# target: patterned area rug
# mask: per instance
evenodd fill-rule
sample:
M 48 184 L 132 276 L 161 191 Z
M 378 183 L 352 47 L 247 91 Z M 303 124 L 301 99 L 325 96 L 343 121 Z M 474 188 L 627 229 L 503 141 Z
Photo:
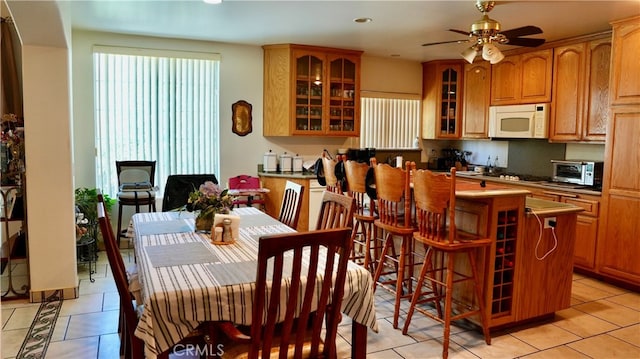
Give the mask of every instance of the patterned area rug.
M 44 358 L 49 344 L 54 331 L 55 326 L 63 301 L 61 297 L 58 293 L 54 293 L 52 296 L 48 297 L 46 301 L 42 303 L 19 351 L 17 355 L 17 359 L 29 359 Z

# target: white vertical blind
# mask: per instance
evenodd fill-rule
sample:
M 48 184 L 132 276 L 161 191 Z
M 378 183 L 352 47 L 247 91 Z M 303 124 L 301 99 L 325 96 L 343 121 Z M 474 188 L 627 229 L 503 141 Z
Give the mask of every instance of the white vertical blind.
M 219 173 L 219 86 L 219 61 L 216 54 L 203 54 L 167 52 L 167 56 L 158 56 L 158 50 L 128 49 L 96 47 L 94 51 L 95 111 L 97 156 L 96 163 L 97 187 L 113 197 L 117 192 L 116 160 L 156 160 L 156 185 L 163 186 L 169 174 L 180 174 Z
M 420 100 L 413 99 L 383 98 L 361 97 L 361 136 L 360 141 L 361 147 L 388 148 L 398 149 L 403 148 L 412 148 L 414 139 L 420 135 Z

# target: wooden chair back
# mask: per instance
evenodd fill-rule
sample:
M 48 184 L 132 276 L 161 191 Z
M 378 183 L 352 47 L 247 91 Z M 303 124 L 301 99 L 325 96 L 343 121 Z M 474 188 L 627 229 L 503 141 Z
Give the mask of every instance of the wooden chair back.
M 377 200 L 377 207 L 379 218 L 377 222 L 385 226 L 407 228 L 412 226 L 411 208 L 410 169 L 410 162 L 407 161 L 405 169 L 393 167 L 385 163 L 380 164 L 376 163 L 374 167 Z
M 429 170 L 415 170 L 413 176 L 413 187 L 416 210 L 416 219 L 418 227 L 419 237 L 433 241 L 453 243 L 456 237 L 455 216 L 455 191 L 456 179 L 455 177 L 456 169 L 451 167 L 451 174 L 443 173 L 436 173 Z
M 342 183 L 337 178 L 335 169 L 339 162 L 339 158 L 333 159 L 329 158 L 326 152 L 323 152 L 322 157 L 323 171 L 326 183 L 327 191 L 338 193 L 342 193 Z
M 286 181 L 282 203 L 279 215 L 279 221 L 294 229 L 296 228 L 298 223 L 304 190 L 304 186 L 291 181 Z
M 129 291 L 124 262 L 118 248 L 116 239 L 111 228 L 102 197 L 100 194 L 98 200 L 98 222 L 103 238 L 108 259 L 120 298 L 120 308 L 123 322 L 123 335 L 127 337 L 120 340 L 126 340 L 127 344 L 125 358 L 129 358 L 140 359 L 144 358 L 144 342 L 134 335 L 138 322 L 137 314 L 133 304 L 133 297 L 130 291 Z
M 309 357 L 336 358 L 335 345 L 346 276 L 348 256 L 341 256 L 337 254 L 339 250 L 350 247 L 350 229 L 342 228 L 261 237 L 259 243 L 256 292 L 252 316 L 251 336 L 252 342 L 248 358 L 258 358 L 258 353 L 262 349 L 262 358 L 270 358 L 270 348 L 277 347 L 280 352 L 280 358 L 300 358 L 303 349 L 310 350 Z M 323 281 L 314 280 L 308 281 L 307 278 L 317 278 L 317 273 L 322 273 Z M 284 322 L 278 323 L 278 314 L 284 312 Z M 281 334 L 279 344 L 274 337 L 275 331 Z M 281 295 L 286 293 L 288 297 L 285 303 Z M 271 287 L 268 291 L 268 282 Z
M 327 191 L 325 190 L 323 193 L 321 206 L 318 219 L 316 226 L 316 230 L 335 228 L 353 228 L 353 216 L 355 204 L 355 199 L 345 195 Z
M 367 163 L 363 163 L 351 160 L 347 160 L 345 163 L 345 172 L 348 188 L 347 194 L 355 199 L 355 203 L 354 216 L 359 217 L 373 217 L 375 212 L 375 203 L 371 198 L 367 196 L 366 187 L 366 179 L 367 173 L 371 167 Z

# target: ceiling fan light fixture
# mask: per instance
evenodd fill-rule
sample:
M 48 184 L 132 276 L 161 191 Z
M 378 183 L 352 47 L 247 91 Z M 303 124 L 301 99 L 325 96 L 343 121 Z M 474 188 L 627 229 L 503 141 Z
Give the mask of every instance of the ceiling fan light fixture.
M 465 60 L 471 64 L 474 60 L 477 55 L 478 55 L 479 49 L 478 45 L 476 44 L 464 50 L 461 54 L 461 55 Z
M 482 58 L 487 61 L 488 61 L 492 64 L 496 64 L 503 60 L 504 56 L 500 50 L 494 45 L 492 43 L 488 42 L 483 45 L 482 54 Z

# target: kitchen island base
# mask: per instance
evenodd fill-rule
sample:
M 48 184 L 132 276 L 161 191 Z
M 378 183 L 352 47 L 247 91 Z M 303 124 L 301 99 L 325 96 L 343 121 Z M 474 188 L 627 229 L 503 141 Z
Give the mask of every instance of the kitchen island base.
M 487 233 L 489 237 L 494 239 L 491 247 L 484 253 L 478 253 L 477 260 L 479 267 L 485 269 L 481 284 L 485 297 L 487 316 L 491 330 L 549 318 L 554 312 L 570 307 L 573 267 L 573 253 L 575 241 L 575 230 L 577 214 L 582 208 L 568 204 L 535 199 L 531 204 L 526 192 L 501 195 L 502 189 L 488 185 L 483 190 L 457 191 L 457 211 L 466 212 L 461 218 L 464 222 L 456 224 L 468 231 L 475 226 L 477 233 Z M 473 288 L 460 286 L 457 291 L 458 300 L 468 303 L 472 297 Z M 553 228 L 545 228 L 545 218 L 552 219 Z M 461 189 L 473 188 L 471 184 L 460 181 Z M 477 316 L 471 319 L 476 324 L 480 324 Z

